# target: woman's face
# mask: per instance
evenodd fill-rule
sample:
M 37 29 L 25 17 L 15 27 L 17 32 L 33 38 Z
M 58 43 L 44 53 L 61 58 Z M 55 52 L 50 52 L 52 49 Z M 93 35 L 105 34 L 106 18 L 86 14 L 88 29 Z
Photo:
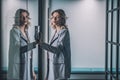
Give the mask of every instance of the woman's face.
M 29 22 L 29 17 L 27 13 L 26 12 L 22 12 L 21 15 L 20 20 L 20 24 L 23 25 L 27 25 Z
M 57 27 L 57 26 L 59 22 L 60 18 L 60 14 L 58 12 L 54 12 L 53 15 L 51 15 L 50 21 L 51 19 L 50 24 L 54 29 Z

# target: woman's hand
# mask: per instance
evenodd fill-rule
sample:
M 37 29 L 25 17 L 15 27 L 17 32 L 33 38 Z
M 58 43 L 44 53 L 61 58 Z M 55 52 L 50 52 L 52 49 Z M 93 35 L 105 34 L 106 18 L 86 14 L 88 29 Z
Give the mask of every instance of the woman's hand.
M 35 72 L 33 70 L 33 80 L 37 80 L 35 79 L 37 78 Z

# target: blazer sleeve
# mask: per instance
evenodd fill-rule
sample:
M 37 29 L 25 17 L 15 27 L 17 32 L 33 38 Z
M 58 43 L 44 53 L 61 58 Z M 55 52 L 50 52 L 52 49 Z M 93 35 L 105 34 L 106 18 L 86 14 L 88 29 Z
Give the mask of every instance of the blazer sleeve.
M 13 39 L 13 42 L 16 48 L 18 48 L 20 51 L 20 53 L 23 53 L 28 51 L 31 50 L 36 47 L 36 42 L 28 43 L 27 45 L 23 46 L 20 45 L 20 30 L 16 28 L 13 28 L 11 31 L 11 35 Z
M 27 45 L 23 46 L 20 47 L 20 53 L 23 53 L 33 49 L 36 48 L 36 42 L 31 42 L 33 43 L 28 43 Z
M 57 44 L 59 44 L 55 47 L 50 45 L 46 43 L 42 43 L 41 42 L 40 47 L 53 53 L 56 54 L 61 53 L 59 52 L 63 51 L 63 48 L 64 50 L 66 43 L 67 45 L 67 41 L 65 41 L 69 39 L 69 38 L 68 34 L 69 36 L 68 30 L 64 30 L 59 36 L 58 39 L 59 39 Z

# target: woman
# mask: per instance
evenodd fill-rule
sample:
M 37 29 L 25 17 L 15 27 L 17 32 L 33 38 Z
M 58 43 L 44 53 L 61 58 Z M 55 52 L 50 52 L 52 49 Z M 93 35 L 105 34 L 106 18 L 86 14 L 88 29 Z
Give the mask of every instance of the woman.
M 50 44 L 48 44 L 41 42 L 39 43 L 41 48 L 47 50 L 48 52 L 48 66 L 46 80 L 68 80 L 66 79 L 70 78 L 71 68 L 71 57 L 70 42 L 70 37 L 68 29 L 66 25 L 66 16 L 65 12 L 61 9 L 56 9 L 58 10 L 53 11 L 51 14 L 50 22 L 52 27 L 55 31 L 53 36 L 50 42 Z
M 9 57 L 8 72 L 8 80 L 35 80 L 36 78 L 36 76 L 32 68 L 32 56 L 33 58 L 32 53 L 33 55 L 32 49 L 36 47 L 36 42 L 34 42 L 30 43 L 28 35 L 28 27 L 30 23 L 29 22 L 29 12 L 26 10 L 22 9 L 18 9 L 15 14 L 15 25 L 14 23 L 13 27 L 10 32 L 10 38 L 9 53 Z

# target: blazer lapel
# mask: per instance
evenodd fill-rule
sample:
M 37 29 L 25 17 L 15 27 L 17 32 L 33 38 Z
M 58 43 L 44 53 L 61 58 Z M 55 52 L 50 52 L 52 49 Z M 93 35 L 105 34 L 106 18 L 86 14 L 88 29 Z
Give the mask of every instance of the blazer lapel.
M 24 40 L 25 40 L 27 44 L 28 40 L 22 33 L 19 27 L 17 26 L 16 25 L 17 30 L 18 28 L 20 32 L 20 37 Z M 28 37 L 28 33 L 26 31 L 26 33 Z
M 61 34 L 62 30 L 58 31 L 60 32 L 55 32 L 55 33 L 52 38 L 50 42 L 50 46 L 57 38 L 58 40 L 59 35 Z
M 58 39 L 58 36 L 56 37 L 52 40 L 51 39 L 50 45 L 57 39 Z
M 22 33 L 21 31 L 21 38 L 27 42 L 28 42 L 28 40 Z

